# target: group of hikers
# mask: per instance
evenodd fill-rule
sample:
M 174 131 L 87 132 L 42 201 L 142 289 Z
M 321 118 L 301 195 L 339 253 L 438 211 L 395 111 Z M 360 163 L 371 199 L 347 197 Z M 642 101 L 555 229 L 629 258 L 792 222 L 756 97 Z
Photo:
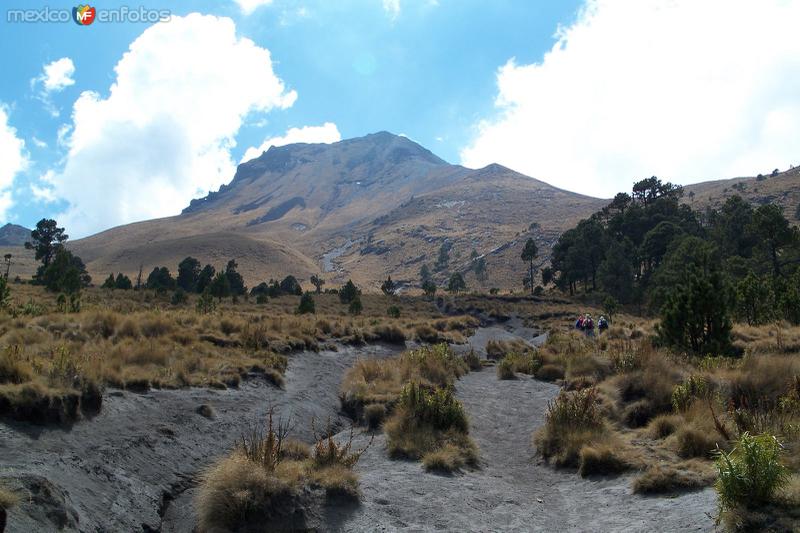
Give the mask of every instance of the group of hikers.
M 586 335 L 590 337 L 594 337 L 595 324 L 591 314 L 581 314 L 576 321 L 575 325 L 575 329 L 582 331 Z M 597 322 L 597 328 L 600 334 L 609 328 L 609 324 L 606 318 L 602 314 Z

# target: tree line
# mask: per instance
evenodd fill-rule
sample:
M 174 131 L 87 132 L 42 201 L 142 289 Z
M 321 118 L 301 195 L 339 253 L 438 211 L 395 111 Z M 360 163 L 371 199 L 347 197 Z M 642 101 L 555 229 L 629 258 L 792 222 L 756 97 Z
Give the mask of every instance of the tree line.
M 737 195 L 729 197 L 721 207 L 695 211 L 681 202 L 683 188 L 652 177 L 634 184 L 631 194 L 619 193 L 607 206 L 562 234 L 553 249 L 549 278 L 562 290 L 571 293 L 603 292 L 611 301 L 638 306 L 641 312 L 658 313 L 663 317 L 659 332 L 662 340 L 694 352 L 730 352 L 730 331 L 732 318 L 757 326 L 780 318 L 800 324 L 800 231 L 790 225 L 779 205 L 767 204 L 754 207 Z

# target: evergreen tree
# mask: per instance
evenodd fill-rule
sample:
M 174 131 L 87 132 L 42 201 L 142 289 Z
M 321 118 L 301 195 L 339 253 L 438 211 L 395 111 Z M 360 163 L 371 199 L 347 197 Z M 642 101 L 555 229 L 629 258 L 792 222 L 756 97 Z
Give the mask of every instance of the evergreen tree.
M 736 285 L 736 296 L 737 310 L 739 317 L 743 318 L 750 325 L 758 325 L 768 322 L 773 317 L 774 301 L 771 285 L 768 281 L 760 278 L 750 271 L 747 276 Z
M 730 290 L 718 266 L 707 255 L 700 264 L 694 264 L 689 267 L 685 279 L 671 288 L 661 314 L 661 321 L 657 328 L 660 341 L 667 345 L 697 354 L 725 355 L 732 352 L 731 339 L 732 324 L 729 317 L 730 297 Z
M 235 296 L 244 295 L 246 292 L 246 288 L 244 284 L 243 278 L 240 273 L 237 272 L 238 265 L 235 260 L 231 259 L 226 266 L 225 275 L 228 280 L 228 284 L 230 288 L 230 294 Z
M 427 264 L 423 264 L 420 269 L 419 275 L 420 277 L 420 283 L 423 284 L 427 281 L 430 280 L 432 275 L 430 269 Z
M 195 291 L 198 293 L 202 293 L 208 288 L 209 288 L 215 276 L 216 272 L 215 268 L 212 265 L 208 264 L 203 267 L 203 268 L 198 275 L 197 280 L 195 287 Z
M 598 279 L 605 292 L 620 302 L 627 303 L 631 301 L 634 294 L 634 267 L 632 258 L 635 257 L 631 242 L 627 239 L 623 242 L 613 241 L 609 246 L 605 258 L 598 269 Z
M 533 238 L 528 238 L 521 253 L 521 259 L 529 263 L 528 282 L 532 295 L 533 294 L 534 278 L 534 267 L 533 262 L 539 252 Z
M 31 241 L 25 243 L 25 248 L 35 250 L 35 259 L 43 263 L 37 275 L 38 276 L 48 267 L 58 251 L 63 248 L 63 243 L 67 241 L 68 235 L 64 233 L 64 228 L 58 228 L 55 220 L 51 219 L 41 219 L 36 225 L 35 229 L 31 231 Z
M 348 308 L 348 312 L 352 315 L 360 315 L 363 310 L 363 305 L 361 301 L 360 294 L 356 294 L 356 295 L 350 302 Z
M 440 247 L 436 263 L 434 269 L 435 271 L 440 272 L 448 268 L 449 260 L 449 254 L 452 244 L 448 241 L 444 241 Z
M 780 257 L 783 250 L 792 244 L 796 244 L 798 240 L 798 230 L 789 226 L 788 220 L 784 216 L 781 208 L 774 204 L 767 204 L 759 207 L 755 212 L 753 218 L 753 229 L 763 246 L 771 262 L 774 276 L 776 277 L 781 275 Z
M 355 298 L 359 297 L 360 293 L 359 289 L 353 284 L 352 280 L 348 280 L 348 282 L 340 289 L 339 294 L 340 301 L 344 304 L 348 304 L 352 302 Z
M 310 281 L 315 288 L 317 294 L 320 294 L 322 289 L 322 285 L 326 284 L 325 283 L 325 280 L 320 277 L 316 275 L 312 275 L 310 279 Z
M 200 262 L 195 258 L 191 257 L 187 257 L 178 264 L 178 274 L 176 280 L 177 286 L 188 292 L 196 292 L 201 269 Z
M 426 296 L 430 297 L 434 296 L 437 290 L 436 284 L 430 279 L 425 281 L 422 285 L 422 289 Z
M 392 280 L 390 275 L 383 283 L 381 286 L 381 291 L 387 296 L 393 296 L 397 289 L 396 284 Z
M 101 288 L 106 289 L 112 289 L 116 288 L 115 279 L 114 275 L 110 274 L 109 276 L 104 282 L 101 286 Z
M 310 292 L 305 292 L 301 297 L 296 313 L 299 314 L 311 314 L 315 313 L 315 302 L 313 297 Z
M 229 279 L 224 272 L 217 272 L 215 275 L 211 283 L 208 288 L 211 295 L 220 301 L 224 298 L 231 295 L 231 289 Z
M 457 294 L 458 293 L 466 290 L 466 284 L 462 275 L 456 272 L 457 273 L 453 273 L 449 279 L 447 290 L 451 293 Z
M 81 288 L 89 285 L 91 278 L 88 274 L 82 260 L 67 250 L 62 247 L 57 249 L 48 266 L 42 270 L 40 279 L 44 283 L 48 290 L 55 292 L 60 292 L 71 295 L 79 292 Z
M 301 287 L 297 279 L 294 276 L 290 275 L 284 278 L 280 283 L 280 291 L 282 294 L 293 295 L 301 295 L 303 292 Z
M 474 271 L 477 279 L 482 282 L 486 281 L 488 277 L 487 270 L 487 266 L 485 257 L 480 257 L 474 261 Z
M 133 285 L 131 279 L 122 273 L 118 273 L 118 274 L 115 280 L 115 288 L 122 290 L 128 290 L 132 289 Z
M 148 277 L 146 284 L 146 288 L 154 290 L 158 293 L 162 294 L 167 291 L 175 288 L 175 281 L 172 277 L 167 267 L 155 267 Z

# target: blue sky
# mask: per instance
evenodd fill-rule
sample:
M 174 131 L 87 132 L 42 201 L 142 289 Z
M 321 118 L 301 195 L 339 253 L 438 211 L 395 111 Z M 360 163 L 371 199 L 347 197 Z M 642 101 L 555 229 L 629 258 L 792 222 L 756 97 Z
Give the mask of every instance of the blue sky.
M 476 167 L 495 161 L 570 190 L 608 197 L 637 178 L 654 174 L 682 183 L 769 171 L 800 162 L 800 68 L 796 60 L 800 48 L 788 24 L 797 19 L 798 3 L 634 0 L 539 1 L 415 0 L 227 0 L 217 1 L 141 3 L 147 8 L 171 10 L 172 20 L 155 25 L 139 23 L 11 23 L 2 12 L 0 39 L 3 67 L 0 91 L 0 220 L 31 226 L 42 216 L 59 217 L 79 237 L 122 223 L 178 213 L 190 200 L 227 182 L 247 149 L 255 153 L 271 144 L 299 140 L 327 142 L 384 130 L 407 135 L 449 161 Z M 52 3 L 31 1 L 23 7 L 38 9 Z M 96 8 L 109 9 L 122 4 L 106 2 Z M 157 191 L 155 202 L 141 191 Z

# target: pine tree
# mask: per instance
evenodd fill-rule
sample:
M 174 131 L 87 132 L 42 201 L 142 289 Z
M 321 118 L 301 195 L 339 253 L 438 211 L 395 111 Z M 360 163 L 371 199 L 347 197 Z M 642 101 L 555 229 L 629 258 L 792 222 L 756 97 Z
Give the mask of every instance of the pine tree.
M 674 285 L 667 295 L 666 301 L 661 313 L 661 322 L 656 328 L 661 342 L 679 349 L 699 354 L 725 355 L 732 352 L 731 339 L 732 324 L 729 317 L 730 297 L 730 290 L 720 270 L 707 257 L 701 264 L 691 265 L 681 283 Z
M 311 314 L 315 313 L 315 302 L 310 292 L 305 292 L 301 297 L 296 313 L 299 314 Z

